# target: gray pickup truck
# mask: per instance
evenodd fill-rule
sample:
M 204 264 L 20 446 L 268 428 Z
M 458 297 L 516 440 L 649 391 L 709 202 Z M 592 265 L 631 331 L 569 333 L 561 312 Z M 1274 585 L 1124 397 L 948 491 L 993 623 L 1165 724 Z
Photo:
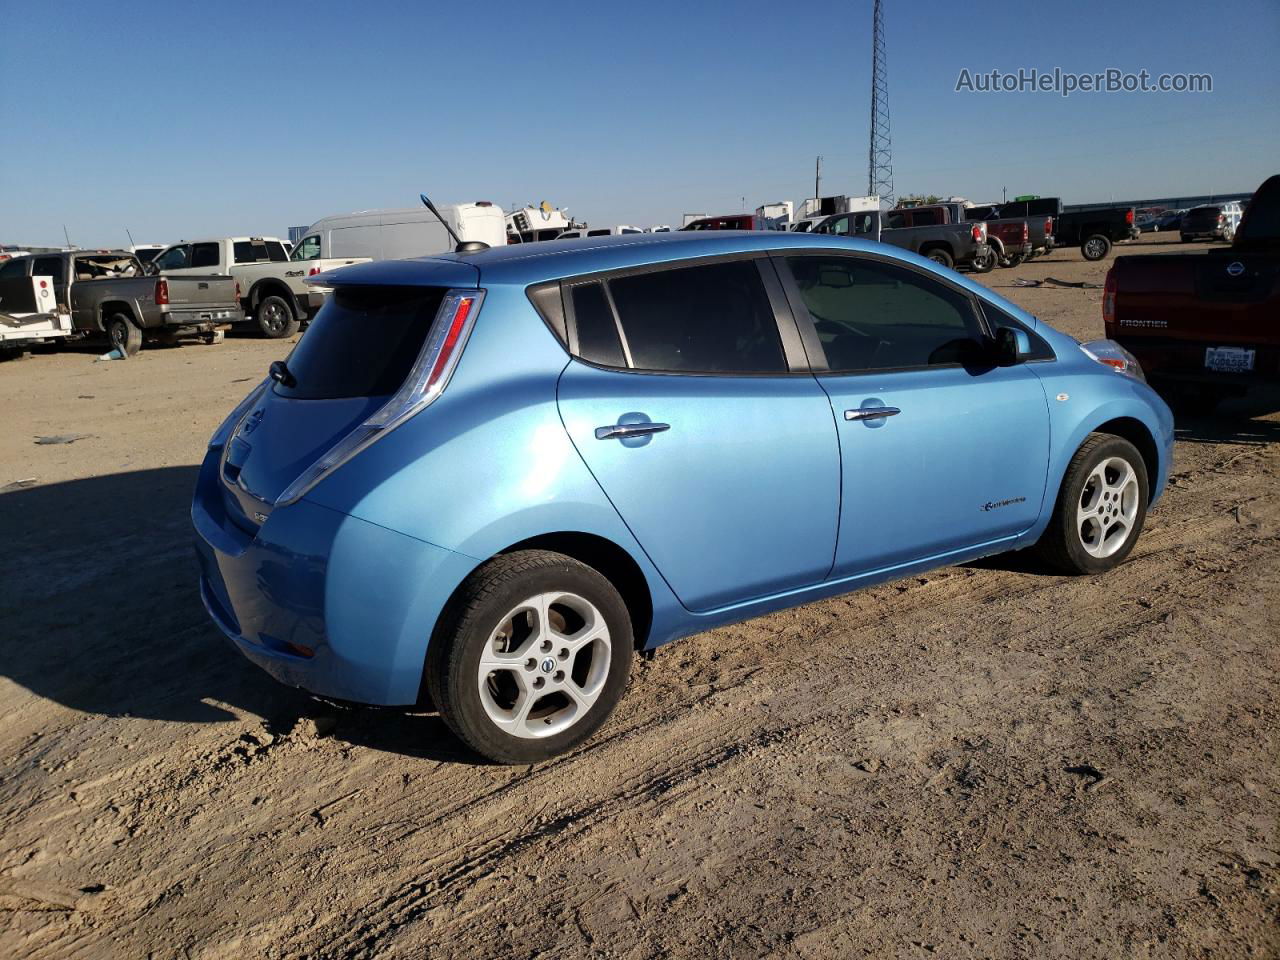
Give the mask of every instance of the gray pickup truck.
M 142 264 L 132 253 L 117 251 L 71 251 L 14 258 L 0 267 L 0 304 L 11 298 L 30 295 L 32 277 L 49 278 L 56 307 L 70 316 L 73 330 L 82 335 L 105 334 L 113 346 L 132 356 L 141 348 L 144 336 L 160 339 L 197 335 L 210 344 L 221 340 L 227 326 L 244 318 L 236 298 L 235 279 L 224 276 L 147 277 Z
M 985 223 L 945 223 L 946 217 L 934 208 L 921 209 L 903 208 L 886 212 L 868 211 L 832 215 L 815 226 L 809 232 L 862 237 L 887 243 L 912 251 L 947 267 L 967 267 L 978 272 L 986 272 L 992 265 L 987 239 L 987 229 Z

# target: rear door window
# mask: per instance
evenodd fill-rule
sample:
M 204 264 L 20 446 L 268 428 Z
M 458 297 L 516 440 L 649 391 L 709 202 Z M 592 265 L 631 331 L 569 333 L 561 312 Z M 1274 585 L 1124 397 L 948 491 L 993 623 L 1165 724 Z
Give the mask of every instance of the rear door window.
M 54 284 L 59 284 L 65 282 L 65 266 L 63 257 L 40 257 L 33 260 L 32 271 L 32 276 L 50 276 Z
M 169 248 L 154 261 L 160 271 L 182 269 L 190 267 L 190 245 L 180 245 Z
M 878 260 L 849 257 L 798 256 L 786 258 L 824 350 L 831 372 L 854 372 L 961 364 L 982 361 L 985 353 L 982 325 L 967 296 L 923 274 Z
M 218 267 L 220 262 L 220 244 L 216 242 L 209 243 L 197 243 L 192 245 L 191 264 L 192 268 L 207 268 Z
M 687 373 L 784 373 L 788 370 L 773 310 L 755 261 L 749 259 L 620 276 L 609 280 L 608 285 L 623 337 L 623 348 L 635 369 Z
M 25 277 L 27 268 L 29 261 L 22 259 L 14 259 L 0 266 L 0 280 L 10 280 Z
M 420 352 L 445 292 L 443 288 L 377 286 L 364 288 L 338 288 L 328 299 L 286 362 L 297 384 L 291 388 L 276 383 L 275 393 L 297 399 L 327 399 L 391 395 L 402 385 Z
M 265 262 L 269 260 L 266 244 L 260 241 L 236 241 L 233 246 L 233 255 L 236 264 L 243 264 Z
M 601 365 L 620 367 L 627 365 L 613 311 L 609 304 L 602 283 L 595 282 L 575 285 L 569 288 L 577 338 L 577 352 L 584 359 Z
M 289 256 L 283 244 L 278 241 L 267 241 L 266 245 L 268 258 L 272 262 L 284 262 L 288 260 Z

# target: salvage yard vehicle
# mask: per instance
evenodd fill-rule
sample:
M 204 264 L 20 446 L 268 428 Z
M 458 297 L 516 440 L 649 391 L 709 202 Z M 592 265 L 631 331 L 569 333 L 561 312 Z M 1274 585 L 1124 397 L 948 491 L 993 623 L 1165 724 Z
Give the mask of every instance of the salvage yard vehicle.
M 0 265 L 0 360 L 25 352 L 32 346 L 70 337 L 74 333 L 69 311 L 55 301 L 52 275 L 28 275 L 29 264 L 20 259 Z
M 1197 240 L 1224 240 L 1231 243 L 1243 215 L 1241 203 L 1233 201 L 1228 203 L 1203 205 L 1192 208 L 1186 212 L 1179 225 L 1180 238 L 1182 242 L 1191 242 Z
M 383 705 L 434 704 L 449 727 L 478 753 L 506 764 L 536 762 L 575 747 L 600 727 L 623 695 L 634 654 L 697 632 L 945 565 L 1034 545 L 1055 568 L 1074 574 L 1103 574 L 1128 556 L 1167 479 L 1173 443 L 1173 417 L 1129 357 L 1108 341 L 1080 345 L 987 289 L 927 260 L 882 244 L 811 233 L 710 231 L 586 239 L 354 266 L 319 280 L 335 290 L 304 338 L 231 413 L 209 442 L 192 503 L 203 601 L 212 619 L 246 657 L 280 680 L 322 696 Z
M 315 267 L 315 261 L 334 259 L 394 259 L 426 256 L 449 251 L 453 247 L 448 232 L 434 214 L 423 206 L 407 208 L 363 211 L 326 217 L 312 224 L 295 246 L 291 256 L 293 262 Z M 478 202 L 439 206 L 440 213 L 463 240 L 483 242 L 491 246 L 506 244 L 506 219 L 501 209 L 489 201 Z M 324 271 L 308 269 L 308 274 Z
M 756 214 L 743 213 L 737 214 L 704 217 L 691 221 L 680 229 L 684 231 L 709 231 L 732 230 L 765 231 L 778 229 L 773 222 L 767 218 Z
M 27 286 L 30 277 L 49 278 L 56 307 L 69 312 L 74 330 L 81 334 L 104 333 L 112 345 L 127 355 L 135 355 L 143 344 L 144 336 L 165 339 L 197 335 L 210 344 L 221 340 L 224 330 L 242 317 L 235 295 L 235 281 L 228 277 L 208 275 L 158 278 L 146 276 L 144 267 L 133 254 L 122 251 L 84 251 L 79 250 L 19 257 L 0 267 L 0 301 Z
M 883 213 L 874 210 L 839 214 L 827 218 L 811 229 L 809 233 L 861 237 L 893 245 L 919 254 L 945 267 L 967 267 L 981 273 L 992 269 L 986 223 L 952 223 L 945 208 L 901 208 Z
M 246 320 L 268 338 L 284 338 L 296 334 L 302 323 L 316 314 L 324 299 L 323 292 L 307 286 L 306 278 L 331 269 L 365 261 L 369 258 L 328 258 L 309 261 L 305 267 L 291 260 L 283 242 L 275 237 L 228 237 L 179 244 L 169 247 L 155 258 L 151 270 L 165 276 L 180 276 L 213 272 L 235 279 L 235 291 Z
M 1243 394 L 1262 384 L 1280 382 L 1280 212 L 1280 176 L 1272 176 L 1260 187 L 1234 235 L 1231 248 L 1198 253 L 1119 256 L 1106 277 L 1102 310 L 1107 334 L 1134 354 L 1157 389 L 1203 413 L 1225 397 Z
M 1135 214 L 1133 206 L 1121 206 L 1063 213 L 1060 199 L 1039 197 L 1031 200 L 1017 200 L 999 205 L 1003 216 L 1021 216 L 1030 219 L 1042 216 L 1053 217 L 1053 233 L 1055 246 L 1079 246 L 1083 258 L 1092 262 L 1103 259 L 1111 252 L 1114 243 L 1135 239 L 1141 235 L 1135 225 Z
M 1005 214 L 998 204 L 982 204 L 966 208 L 962 219 L 969 221 L 980 220 L 988 223 L 989 227 L 993 223 L 1008 224 L 1021 220 L 1027 224 L 1027 240 L 1031 246 L 1024 259 L 1030 259 L 1047 254 L 1053 250 L 1056 242 L 1053 229 L 1054 219 L 1048 215 L 1036 215 L 1020 217 Z M 1016 266 L 1022 261 L 1011 255 L 1001 252 L 1001 266 Z

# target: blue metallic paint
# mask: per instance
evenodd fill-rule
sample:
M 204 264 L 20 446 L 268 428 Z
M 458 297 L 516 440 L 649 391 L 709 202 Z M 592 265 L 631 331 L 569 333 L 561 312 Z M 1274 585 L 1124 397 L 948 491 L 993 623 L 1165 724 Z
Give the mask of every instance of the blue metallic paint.
M 1172 459 L 1172 417 L 1151 390 L 1086 358 L 1074 343 L 991 291 L 948 270 L 946 278 L 1008 311 L 1051 343 L 1059 359 L 988 371 L 979 387 L 960 369 L 850 376 L 754 378 L 658 376 L 600 370 L 572 360 L 524 295 L 530 284 L 614 269 L 759 250 L 840 249 L 875 253 L 936 271 L 934 264 L 892 247 L 827 236 L 722 232 L 611 237 L 512 247 L 468 255 L 361 264 L 321 278 L 328 283 L 482 286 L 488 296 L 450 385 L 428 410 L 385 436 L 256 529 L 223 493 L 217 447 L 205 459 L 193 504 L 203 594 L 211 615 L 245 655 L 281 680 L 329 696 L 382 704 L 414 703 L 431 630 L 450 595 L 476 566 L 519 541 L 564 532 L 589 534 L 619 546 L 640 568 L 653 605 L 647 648 L 705 629 L 1032 542 L 1045 528 L 1068 460 L 1091 429 L 1120 417 L 1144 424 L 1159 451 L 1151 498 L 1159 496 Z M 299 436 L 251 437 L 253 450 L 238 452 L 252 481 L 274 491 L 328 430 L 337 433 L 359 418 L 358 404 L 308 423 L 267 403 L 282 431 L 292 421 Z M 595 440 L 592 430 L 627 416 L 672 423 L 672 430 L 642 441 Z M 843 410 L 876 401 L 901 406 L 905 413 L 877 428 L 843 418 Z M 984 513 L 981 501 L 1025 494 L 1025 503 Z M 886 452 L 913 457 L 913 469 L 902 471 Z M 885 497 L 909 502 L 894 513 L 885 508 Z M 290 643 L 312 648 L 310 659 L 293 653 Z M 946 454 L 918 452 L 942 443 Z

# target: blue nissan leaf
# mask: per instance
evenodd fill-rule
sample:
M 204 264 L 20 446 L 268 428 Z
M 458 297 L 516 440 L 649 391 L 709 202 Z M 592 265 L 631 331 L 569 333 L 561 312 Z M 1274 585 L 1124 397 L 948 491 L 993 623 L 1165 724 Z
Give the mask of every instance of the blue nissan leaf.
M 1109 340 L 1081 345 L 965 277 L 897 248 L 845 238 L 771 232 L 675 233 L 581 239 L 358 265 L 316 278 L 333 293 L 295 350 L 232 412 L 210 441 L 193 499 L 202 596 L 210 616 L 243 654 L 279 680 L 323 697 L 383 705 L 432 706 L 469 747 L 496 761 L 527 764 L 582 743 L 606 720 L 624 692 L 634 655 L 685 635 L 945 565 L 1030 546 L 1064 573 L 1103 574 L 1129 555 L 1170 471 L 1173 419 L 1132 358 Z

